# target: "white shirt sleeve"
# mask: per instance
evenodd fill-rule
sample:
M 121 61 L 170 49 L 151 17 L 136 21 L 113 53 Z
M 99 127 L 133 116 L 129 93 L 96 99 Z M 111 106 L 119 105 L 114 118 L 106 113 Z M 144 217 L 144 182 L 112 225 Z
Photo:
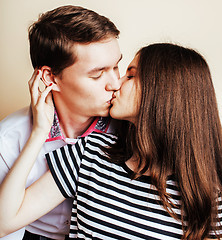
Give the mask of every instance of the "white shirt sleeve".
M 15 160 L 18 155 L 18 151 L 15 149 L 19 147 L 17 146 L 11 146 L 9 142 L 4 137 L 0 135 L 0 182 L 1 184 L 3 180 L 7 174 L 11 166 L 10 166 Z M 4 237 L 0 238 L 2 240 L 22 240 L 25 230 L 25 228 L 23 228 L 15 232 Z

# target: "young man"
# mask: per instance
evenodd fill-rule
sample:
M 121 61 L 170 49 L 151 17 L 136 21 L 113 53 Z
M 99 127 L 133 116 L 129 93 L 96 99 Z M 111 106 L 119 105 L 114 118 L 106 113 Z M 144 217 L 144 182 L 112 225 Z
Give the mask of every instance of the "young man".
M 88 134 L 93 131 L 111 131 L 109 124 L 110 122 L 108 116 L 113 92 L 119 89 L 120 85 L 118 64 L 121 59 L 121 55 L 117 39 L 119 34 L 119 30 L 115 26 L 110 20 L 90 10 L 79 7 L 71 6 L 63 6 L 48 12 L 40 16 L 39 20 L 32 25 L 29 30 L 30 50 L 32 63 L 35 70 L 33 77 L 40 77 L 43 82 L 46 86 L 53 84 L 52 92 L 55 108 L 55 113 L 54 122 L 49 135 L 27 180 L 27 187 L 47 171 L 47 164 L 45 158 L 45 153 L 51 151 L 68 143 L 73 145 L 77 138 Z M 0 123 L 0 180 L 2 181 L 19 154 L 30 134 L 32 126 L 32 115 L 29 108 L 25 108 L 9 116 Z M 42 218 L 27 226 L 24 238 L 24 229 L 1 239 L 19 240 L 24 239 L 28 240 L 35 239 L 65 239 L 65 235 L 69 233 L 69 224 L 72 204 L 72 200 L 67 200 Z

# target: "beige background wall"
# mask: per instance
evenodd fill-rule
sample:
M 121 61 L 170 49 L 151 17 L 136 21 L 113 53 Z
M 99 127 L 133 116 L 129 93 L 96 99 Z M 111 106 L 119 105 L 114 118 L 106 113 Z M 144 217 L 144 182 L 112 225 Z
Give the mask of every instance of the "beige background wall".
M 136 51 L 142 46 L 149 43 L 165 41 L 182 44 L 186 46 L 194 48 L 204 55 L 208 62 L 211 70 L 220 110 L 222 112 L 222 13 L 222 0 L 0 0 L 0 120 L 14 111 L 29 104 L 29 96 L 27 83 L 32 73 L 32 69 L 29 57 L 29 50 L 27 36 L 27 31 L 28 27 L 33 21 L 37 19 L 38 14 L 62 5 L 70 4 L 83 6 L 94 10 L 108 17 L 115 22 L 121 32 L 119 41 L 122 51 L 124 57 L 120 65 L 121 74 L 124 74 L 125 69 Z

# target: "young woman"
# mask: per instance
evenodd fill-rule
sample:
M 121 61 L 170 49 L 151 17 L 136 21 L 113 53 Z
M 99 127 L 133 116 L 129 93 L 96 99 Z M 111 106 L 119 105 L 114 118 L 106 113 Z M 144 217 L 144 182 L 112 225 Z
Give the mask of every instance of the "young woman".
M 123 127 L 118 137 L 108 134 L 93 133 L 86 137 L 80 138 L 75 145 L 67 145 L 46 155 L 50 171 L 26 190 L 25 183 L 39 150 L 44 142 L 51 126 L 53 112 L 52 103 L 49 92 L 53 89 L 53 85 L 48 87 L 42 93 L 37 90 L 41 73 L 37 71 L 30 81 L 33 115 L 33 128 L 30 138 L 17 161 L 3 182 L 0 189 L 0 230 L 1 236 L 5 235 L 30 223 L 52 209 L 66 198 L 74 198 L 70 230 L 70 238 L 87 239 L 191 239 L 219 239 L 222 235 L 221 221 L 222 143 L 222 132 L 214 90 L 208 66 L 204 59 L 195 51 L 172 44 L 153 44 L 141 49 L 130 64 L 124 77 L 121 89 L 113 94 L 112 105 L 110 115 L 114 118 L 122 120 Z

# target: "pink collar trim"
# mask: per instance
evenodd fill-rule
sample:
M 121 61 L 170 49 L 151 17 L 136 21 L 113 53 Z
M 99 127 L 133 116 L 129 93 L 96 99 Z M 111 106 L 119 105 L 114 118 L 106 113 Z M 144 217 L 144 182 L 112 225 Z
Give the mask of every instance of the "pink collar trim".
M 82 137 L 84 137 L 88 135 L 94 131 L 97 132 L 107 132 L 110 122 L 110 118 L 108 117 L 96 117 L 93 122 L 89 127 L 81 136 Z M 56 111 L 55 111 L 53 124 L 49 133 L 48 139 L 45 141 L 48 142 L 58 140 L 65 140 L 65 138 L 63 134 L 59 123 L 59 119 L 57 114 Z

